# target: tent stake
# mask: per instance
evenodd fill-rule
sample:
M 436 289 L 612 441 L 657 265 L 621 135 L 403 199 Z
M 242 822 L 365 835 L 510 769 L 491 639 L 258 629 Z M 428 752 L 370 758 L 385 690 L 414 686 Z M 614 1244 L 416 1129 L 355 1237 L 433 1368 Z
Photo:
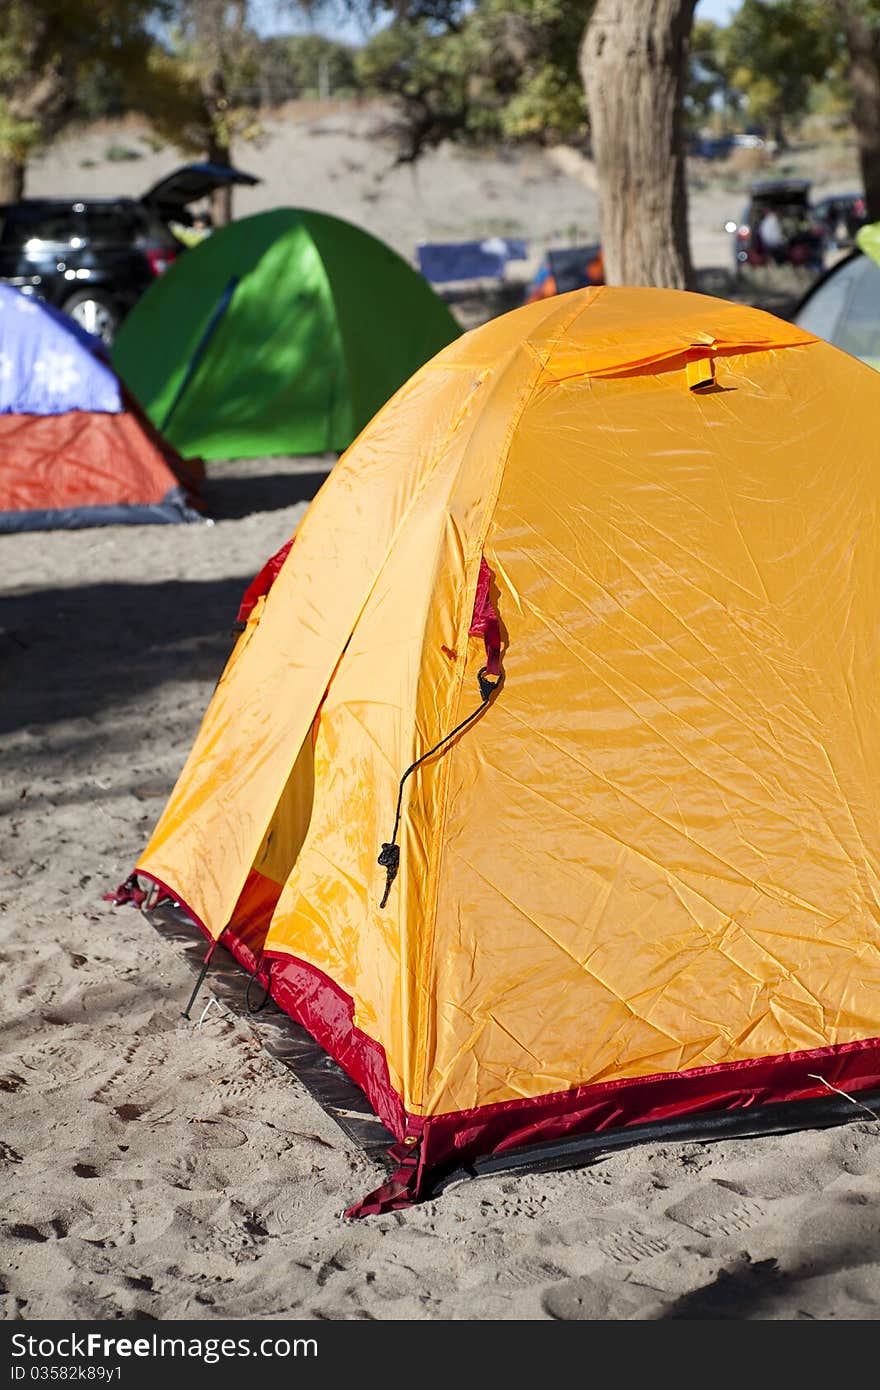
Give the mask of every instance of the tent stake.
M 215 950 L 220 938 L 219 936 L 215 941 L 211 942 L 198 977 L 186 1007 L 181 1016 L 189 1022 L 191 1018 L 191 1009 L 204 982 Z
M 189 1021 L 191 1017 L 191 1010 L 197 996 L 206 976 L 210 962 L 206 959 L 200 972 L 186 1007 L 181 1016 Z

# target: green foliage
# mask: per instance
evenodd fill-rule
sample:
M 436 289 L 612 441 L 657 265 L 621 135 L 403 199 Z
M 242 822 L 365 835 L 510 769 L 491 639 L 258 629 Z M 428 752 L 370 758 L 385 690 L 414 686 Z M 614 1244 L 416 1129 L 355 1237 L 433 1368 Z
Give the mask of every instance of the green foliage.
M 577 63 L 580 42 L 592 7 L 592 0 L 484 0 L 466 13 L 456 10 L 445 25 L 438 23 L 439 5 L 433 7 L 433 19 L 403 19 L 377 34 L 356 56 L 355 73 L 365 91 L 393 97 L 401 114 L 402 158 L 414 158 L 423 149 L 446 138 L 473 140 L 499 137 L 551 141 L 581 136 L 586 130 L 586 112 Z
M 401 159 L 415 159 L 423 149 L 444 139 L 466 133 L 469 109 L 467 48 L 459 32 L 434 33 L 428 20 L 402 21 L 379 32 L 355 57 L 355 71 L 358 81 L 365 91 L 393 98 L 400 113 Z
M 142 112 L 151 123 L 159 146 L 166 143 L 193 154 L 204 154 L 210 134 L 210 128 L 201 95 L 197 74 L 192 66 L 165 49 L 155 45 L 151 49 L 143 66 L 133 75 L 128 85 L 129 108 Z
M 14 114 L 14 108 L 10 109 L 10 104 L 6 96 L 0 96 L 0 158 L 12 160 L 17 163 L 24 164 L 30 151 L 38 142 L 43 132 L 40 122 L 36 120 L 27 121 L 17 118 Z
M 318 34 L 267 39 L 260 45 L 257 57 L 257 82 L 260 99 L 271 103 L 286 100 L 293 97 L 348 96 L 354 93 L 358 85 L 355 70 L 355 50 L 349 46 Z
M 0 156 L 23 164 L 32 148 L 49 137 L 74 115 L 88 113 L 88 94 L 103 77 L 117 84 L 125 81 L 127 74 L 145 62 L 152 40 L 146 28 L 148 21 L 166 13 L 165 0 L 5 0 L 3 25 L 0 29 Z
M 743 94 L 748 118 L 753 122 L 770 126 L 778 139 L 783 136 L 784 122 L 798 120 L 807 113 L 814 85 L 826 77 L 838 58 L 840 50 L 839 38 L 831 7 L 823 0 L 744 0 L 727 29 L 721 32 L 719 48 L 722 67 L 729 76 L 730 84 Z
M 694 24 L 689 45 L 690 71 L 685 106 L 688 123 L 694 129 L 717 124 L 726 124 L 741 99 L 733 87 L 725 42 L 725 30 L 713 21 L 697 20 Z
M 594 0 L 357 0 L 333 0 L 359 15 L 392 19 L 359 50 L 319 34 L 261 38 L 254 27 L 258 0 L 4 0 L 4 23 L 0 31 L 0 156 L 20 161 L 70 119 L 143 111 L 160 140 L 194 152 L 227 148 L 233 138 L 255 130 L 255 109 L 299 96 L 348 96 L 361 91 L 391 99 L 398 111 L 402 158 L 410 159 L 444 139 L 568 141 L 585 137 L 589 125 L 577 59 Z M 745 0 L 726 27 L 699 19 L 692 30 L 687 119 L 692 128 L 730 128 L 747 122 L 771 127 L 776 136 L 811 110 L 844 114 L 850 100 L 842 35 L 831 0 Z M 288 10 L 333 19 L 330 0 L 289 0 Z M 880 0 L 849 0 L 865 12 L 880 31 Z
M 126 162 L 137 161 L 143 157 L 142 151 L 136 150 L 130 146 L 124 145 L 114 142 L 105 149 L 104 154 L 104 159 L 109 162 Z
M 252 86 L 256 78 L 259 41 L 249 23 L 249 0 L 171 0 L 174 22 L 170 30 L 164 81 L 171 91 L 177 82 L 180 105 L 188 112 L 188 142 L 196 142 L 213 158 L 227 157 L 234 136 L 252 123 L 254 114 L 247 109 L 237 109 L 233 93 Z M 162 122 L 161 114 L 150 110 L 148 114 Z M 164 122 L 161 128 L 165 134 L 168 127 Z
M 862 252 L 867 255 L 878 264 L 880 264 L 880 223 L 873 223 L 860 228 L 856 236 L 857 243 Z
M 506 137 L 552 141 L 580 136 L 586 132 L 586 110 L 578 63 L 580 44 L 593 7 L 592 0 L 482 0 L 464 31 L 472 47 L 474 75 L 485 74 L 499 115 L 500 130 Z
M 501 129 L 505 135 L 515 139 L 531 139 L 536 141 L 563 140 L 585 136 L 587 127 L 587 111 L 582 86 L 563 71 L 545 66 L 523 80 L 502 110 L 501 117 Z

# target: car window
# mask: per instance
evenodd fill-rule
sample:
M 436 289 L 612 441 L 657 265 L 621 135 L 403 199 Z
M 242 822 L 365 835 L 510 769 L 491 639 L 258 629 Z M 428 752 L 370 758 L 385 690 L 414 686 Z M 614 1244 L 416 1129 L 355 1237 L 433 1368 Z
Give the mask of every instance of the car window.
M 96 247 L 130 245 L 147 232 L 146 220 L 138 207 L 134 204 L 91 204 L 85 206 L 84 217 L 87 240 Z
M 781 217 L 790 216 L 803 216 L 808 210 L 808 204 L 806 198 L 793 198 L 789 197 L 772 199 L 774 198 L 755 198 L 752 203 L 752 215 L 754 220 L 770 208 L 775 209 Z
M 81 223 L 71 207 L 38 205 L 28 206 L 24 205 L 8 208 L 3 221 L 1 244 L 6 248 L 17 250 L 25 248 L 29 242 L 68 246 L 77 236 L 82 236 Z
M 143 206 L 138 209 L 143 224 L 143 235 L 153 244 L 172 250 L 180 250 L 180 244 L 164 222 L 149 208 Z
M 177 243 L 166 226 L 147 208 L 135 202 L 122 204 L 104 205 L 97 204 L 87 205 L 84 214 L 89 243 L 97 248 L 103 247 L 158 245 L 171 249 L 177 247 Z

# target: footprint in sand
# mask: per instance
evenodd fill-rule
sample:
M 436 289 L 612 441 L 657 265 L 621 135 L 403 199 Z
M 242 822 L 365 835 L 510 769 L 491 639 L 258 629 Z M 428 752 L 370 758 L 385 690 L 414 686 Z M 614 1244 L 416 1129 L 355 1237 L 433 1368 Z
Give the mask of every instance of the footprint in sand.
M 495 1280 L 501 1286 L 507 1288 L 533 1288 L 548 1284 L 553 1284 L 570 1278 L 568 1272 L 549 1262 L 536 1259 L 527 1258 L 520 1260 L 515 1260 L 502 1264 L 495 1272 Z
M 636 1228 L 627 1228 L 614 1234 L 599 1242 L 599 1249 L 608 1257 L 621 1264 L 636 1264 L 668 1251 L 670 1247 L 669 1242 L 659 1235 L 649 1235 Z
M 613 1184 L 614 1180 L 611 1174 L 605 1169 L 601 1167 L 585 1167 L 572 1170 L 571 1177 L 573 1181 L 580 1182 L 590 1186 L 609 1186 Z
M 115 1193 L 91 1187 L 87 1190 L 90 1196 L 97 1194 L 94 1201 L 79 1201 L 69 1223 L 70 1235 L 99 1249 L 110 1249 L 162 1239 L 173 1220 L 173 1214 L 166 1204 L 155 1205 L 138 1193 L 132 1198 L 121 1198 Z
M 68 1223 L 59 1216 L 39 1223 L 39 1225 L 27 1223 L 18 1223 L 7 1226 L 6 1230 L 9 1236 L 16 1240 L 23 1242 L 44 1243 L 50 1240 L 60 1240 L 66 1238 L 68 1231 Z
M 700 1186 L 682 1200 L 671 1204 L 666 1210 L 666 1215 L 672 1220 L 706 1238 L 733 1236 L 750 1230 L 765 1218 L 768 1208 L 767 1204 L 742 1194 L 736 1187 L 714 1180 Z
M 20 974 L 16 992 L 20 1000 L 32 999 L 38 1002 L 48 1002 L 62 985 L 62 977 L 59 972 L 47 968 L 44 962 L 38 960 Z
M 265 1249 L 266 1235 L 256 1235 L 248 1227 L 251 1223 L 246 1216 L 234 1221 L 227 1221 L 220 1225 L 216 1224 L 206 1231 L 204 1227 L 192 1230 L 187 1239 L 187 1246 L 190 1251 L 213 1259 L 226 1258 L 236 1265 L 248 1263 L 258 1260 Z M 183 1217 L 183 1213 L 178 1211 L 177 1218 Z
M 322 1224 L 327 1221 L 327 1206 L 332 1210 L 339 1207 L 338 1189 L 334 1187 L 333 1192 L 326 1203 L 308 1199 L 298 1184 L 294 1183 L 284 1192 L 259 1203 L 260 1221 L 267 1236 L 277 1236 L 302 1235 L 315 1229 L 320 1229 Z
M 248 1136 L 243 1128 L 226 1118 L 192 1118 L 189 1122 L 190 1145 L 194 1149 L 235 1149 L 248 1143 Z
M 104 1102 L 108 1092 L 125 1077 L 126 1089 L 135 1084 L 141 1087 L 147 1086 L 152 1080 L 158 1068 L 162 1068 L 163 1058 L 162 1052 L 149 1040 L 137 1039 L 127 1044 L 113 1067 L 93 1093 L 91 1099 L 98 1102 Z M 133 1073 L 132 1069 L 136 1062 L 139 1068 Z
M 513 1217 L 521 1216 L 530 1219 L 536 1218 L 543 1213 L 547 1205 L 547 1197 L 541 1194 L 528 1194 L 524 1193 L 504 1198 L 483 1198 L 480 1202 L 480 1215 L 483 1220 L 490 1220 L 494 1219 L 507 1220 Z
M 804 1262 L 813 1272 L 844 1271 L 864 1266 L 876 1267 L 877 1252 L 880 1247 L 880 1210 L 876 1198 L 877 1186 L 875 1180 L 845 1176 L 826 1194 L 827 1200 L 820 1211 L 809 1212 L 795 1232 L 797 1249 L 809 1252 L 809 1260 Z M 880 1307 L 880 1286 L 875 1300 Z
M 841 1128 L 835 1132 L 829 1146 L 829 1155 L 840 1167 L 844 1173 L 851 1175 L 864 1175 L 876 1173 L 876 1156 L 877 1142 L 880 1137 L 880 1126 L 870 1122 L 863 1123 L 857 1122 Z
M 38 1072 L 42 1080 L 44 1089 L 47 1080 L 53 1086 L 81 1081 L 92 1074 L 93 1069 L 85 1060 L 84 1050 L 82 1044 L 72 1043 L 55 1043 L 47 1041 L 32 1053 L 22 1057 L 21 1063 L 25 1070 Z
M 547 1316 L 556 1320 L 626 1320 L 633 1317 L 656 1301 L 656 1291 L 635 1285 L 597 1281 L 585 1276 L 567 1280 L 544 1292 L 541 1301 L 542 1307 Z
M 19 1223 L 7 1227 L 7 1233 L 12 1239 L 20 1241 L 33 1242 L 45 1242 L 50 1238 L 36 1227 L 26 1223 Z

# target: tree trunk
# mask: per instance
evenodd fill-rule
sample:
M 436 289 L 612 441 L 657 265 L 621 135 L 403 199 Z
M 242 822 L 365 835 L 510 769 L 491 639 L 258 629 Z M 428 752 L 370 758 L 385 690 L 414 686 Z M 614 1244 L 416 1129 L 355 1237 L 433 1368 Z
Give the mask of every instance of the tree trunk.
M 580 66 L 586 93 L 600 198 L 603 257 L 606 282 L 685 288 L 692 282 L 687 213 L 686 166 L 682 127 L 683 100 L 687 75 L 687 48 L 696 0 L 598 0 L 581 45 Z
M 857 0 L 833 0 L 844 33 L 850 58 L 850 79 L 853 101 L 852 115 L 857 137 L 867 216 L 870 221 L 880 220 L 880 24 L 871 20 Z
M 211 214 L 213 225 L 217 227 L 225 225 L 233 220 L 233 189 L 230 184 L 215 189 L 211 196 Z M 231 161 L 231 149 L 226 139 L 213 137 L 209 142 L 208 157 L 210 162 L 228 166 Z
M 224 77 L 218 69 L 207 73 L 202 83 L 202 91 L 208 123 L 208 158 L 210 162 L 228 166 L 231 162 L 231 150 L 228 132 L 228 104 Z M 214 226 L 224 226 L 232 220 L 232 201 L 233 191 L 231 186 L 224 186 L 214 190 L 211 196 L 211 215 Z
M 0 204 L 17 202 L 21 200 L 24 195 L 25 165 L 21 160 L 11 156 L 0 155 Z

